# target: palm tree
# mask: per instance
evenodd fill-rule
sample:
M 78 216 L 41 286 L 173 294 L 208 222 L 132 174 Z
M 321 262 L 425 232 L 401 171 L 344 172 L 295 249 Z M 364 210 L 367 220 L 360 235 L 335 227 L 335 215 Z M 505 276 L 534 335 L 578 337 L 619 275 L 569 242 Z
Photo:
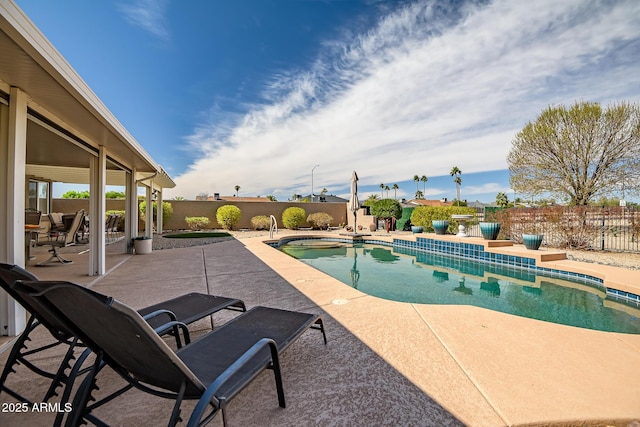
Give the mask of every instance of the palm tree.
M 379 187 L 381 188 L 381 198 L 384 198 L 384 192 L 385 184 L 383 183 L 381 183 Z
M 387 199 L 389 198 L 388 195 L 388 193 L 390 189 L 391 188 L 387 185 L 385 185 L 384 190 L 386 190 L 387 192 Z
M 181 201 L 186 199 L 182 196 L 176 196 L 172 198 L 174 199 L 173 200 L 177 201 Z
M 364 206 L 372 206 L 378 199 L 378 198 L 377 194 L 370 194 L 366 200 L 363 203 Z
M 419 190 L 417 192 L 416 190 L 415 197 L 417 199 L 421 199 L 423 197 L 423 193 Z
M 428 180 L 428 179 L 424 174 L 420 179 L 421 182 L 423 182 L 423 197 L 426 197 L 426 184 Z
M 496 204 L 501 207 L 507 207 L 509 204 L 509 202 L 507 194 L 503 192 L 499 192 L 496 196 Z
M 236 192 L 236 197 L 238 197 L 238 192 L 241 187 L 238 185 L 237 185 L 234 187 Z
M 397 184 L 393 184 L 392 188 L 394 191 L 394 199 L 398 200 L 397 199 L 397 191 L 399 188 L 398 184 L 396 183 Z
M 457 197 L 457 204 L 459 207 L 460 201 L 460 188 L 462 181 L 460 176 L 462 172 L 461 171 L 457 166 L 455 166 L 451 169 L 450 174 L 453 178 L 454 176 L 454 181 L 456 185 Z
M 419 188 L 418 189 L 418 184 L 420 180 L 419 176 L 418 175 L 414 175 L 413 179 L 416 184 L 416 192 L 418 192 Z

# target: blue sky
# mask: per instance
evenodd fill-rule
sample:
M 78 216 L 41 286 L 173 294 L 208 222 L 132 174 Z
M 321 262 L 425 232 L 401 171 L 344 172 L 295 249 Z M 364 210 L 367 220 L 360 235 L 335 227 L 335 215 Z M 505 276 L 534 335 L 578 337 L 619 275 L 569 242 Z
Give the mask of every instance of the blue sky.
M 182 196 L 192 200 L 199 193 L 231 195 L 238 184 L 241 196 L 274 195 L 280 200 L 311 192 L 311 169 L 316 193 L 326 187 L 331 194 L 347 195 L 352 169 L 358 172 L 362 197 L 380 192 L 379 184 L 399 185 L 398 197 L 412 198 L 416 190 L 413 175 L 427 175 L 426 198 L 455 198 L 455 185 L 448 173 L 454 165 L 462 170 L 462 199 L 490 202 L 500 190 L 511 195 L 506 159 L 514 134 L 548 105 L 571 104 L 578 100 L 602 102 L 640 102 L 640 2 L 571 0 L 504 1 L 248 0 L 131 0 L 127 1 L 43 0 L 17 0 L 18 4 L 130 132 L 178 183 L 165 197 Z

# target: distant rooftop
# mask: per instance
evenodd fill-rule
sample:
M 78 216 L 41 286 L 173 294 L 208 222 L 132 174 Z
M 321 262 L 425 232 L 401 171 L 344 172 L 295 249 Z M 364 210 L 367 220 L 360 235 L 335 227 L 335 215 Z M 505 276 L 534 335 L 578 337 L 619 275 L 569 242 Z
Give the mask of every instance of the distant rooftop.
M 453 202 L 449 201 L 445 198 L 444 199 L 438 200 L 418 199 L 414 199 L 406 201 L 405 204 L 409 206 L 431 206 L 435 207 L 440 206 L 453 206 Z
M 212 196 L 206 195 L 207 196 L 202 195 L 196 196 L 196 201 L 233 201 L 240 202 L 238 201 L 245 202 L 271 202 L 270 198 L 264 197 L 239 197 L 234 195 L 230 196 L 221 196 L 216 193 Z

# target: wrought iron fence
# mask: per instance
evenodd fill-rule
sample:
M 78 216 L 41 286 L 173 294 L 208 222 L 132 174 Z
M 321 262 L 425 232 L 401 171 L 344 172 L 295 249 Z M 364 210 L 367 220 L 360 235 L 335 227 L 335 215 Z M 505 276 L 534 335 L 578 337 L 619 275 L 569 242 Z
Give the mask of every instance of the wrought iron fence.
M 623 252 L 640 252 L 640 207 L 577 207 L 555 206 L 552 207 L 496 209 L 488 209 L 478 212 L 477 219 L 468 229 L 467 234 L 478 237 L 482 236 L 476 221 L 496 221 L 502 224 L 499 238 L 512 240 L 518 243 L 522 243 L 522 234 L 544 234 L 543 245 L 560 248 L 584 249 Z

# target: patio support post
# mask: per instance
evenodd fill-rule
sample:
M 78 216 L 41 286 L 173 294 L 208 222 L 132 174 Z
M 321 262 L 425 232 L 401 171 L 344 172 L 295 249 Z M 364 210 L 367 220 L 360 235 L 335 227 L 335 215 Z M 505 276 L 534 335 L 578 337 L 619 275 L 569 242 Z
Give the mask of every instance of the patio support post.
M 88 276 L 101 275 L 105 274 L 105 221 L 106 203 L 105 196 L 106 174 L 106 150 L 104 146 L 99 147 L 98 157 L 92 157 L 90 163 L 90 193 L 92 196 L 89 201 L 90 235 L 89 268 Z
M 156 231 L 159 236 L 163 233 L 163 205 L 162 189 L 157 190 L 157 199 L 158 213 L 156 221 Z
M 17 87 L 10 87 L 9 107 L 0 104 L 0 170 L 3 170 L 0 180 L 0 199 L 5 203 L 4 210 L 6 214 L 0 228 L 0 240 L 5 243 L 0 250 L 0 261 L 25 267 L 25 242 L 24 219 L 26 184 L 26 149 L 27 109 L 28 99 L 26 94 Z M 2 291 L 0 292 L 0 335 L 14 336 L 20 334 L 26 326 L 26 313 L 24 308 Z
M 144 235 L 148 237 L 152 237 L 153 233 L 153 209 L 152 202 L 153 204 L 152 195 L 152 190 L 153 182 L 152 180 L 146 188 L 146 201 L 145 224 L 145 231 Z
M 135 168 L 130 172 L 126 172 L 125 198 L 126 196 L 125 205 L 125 237 L 127 244 L 135 237 L 138 235 L 138 212 L 137 193 L 136 172 Z

